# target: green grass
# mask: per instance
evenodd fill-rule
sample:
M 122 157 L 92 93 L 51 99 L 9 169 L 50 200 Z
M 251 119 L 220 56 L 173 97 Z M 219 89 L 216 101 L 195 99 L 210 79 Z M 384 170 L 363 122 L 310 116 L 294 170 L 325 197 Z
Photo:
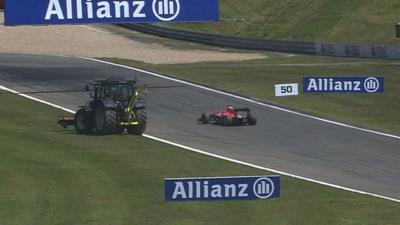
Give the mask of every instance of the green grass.
M 399 16 L 400 6 L 400 1 L 384 0 L 284 0 L 279 1 L 269 0 L 252 0 L 251 2 L 238 0 L 220 0 L 220 11 L 221 21 L 217 23 L 206 23 L 172 24 L 168 26 L 176 28 L 229 35 L 249 37 L 267 38 L 274 39 L 339 41 L 385 44 L 399 44 L 395 37 L 395 30 L 394 25 L 400 22 Z M 240 18 L 245 20 L 240 22 Z
M 242 95 L 249 96 L 286 106 L 295 110 L 317 115 L 327 118 L 387 132 L 400 134 L 400 78 L 399 74 L 400 64 L 392 61 L 376 61 L 356 59 L 345 59 L 324 57 L 306 56 L 289 57 L 282 55 L 271 56 L 266 59 L 238 62 L 224 62 L 206 63 L 162 65 L 147 64 L 130 60 L 110 59 L 105 60 L 139 67 L 195 82 Z M 307 76 L 326 76 L 328 75 L 336 76 L 340 75 L 349 76 L 359 75 L 372 76 L 379 75 L 385 77 L 385 94 L 337 94 L 311 95 L 302 93 L 302 77 Z M 294 97 L 274 97 L 274 85 L 281 83 L 294 83 L 300 83 L 300 96 Z
M 400 219 L 400 204 L 385 200 L 335 189 L 287 177 L 282 177 L 282 198 L 266 201 L 244 201 L 167 203 L 163 201 L 163 178 L 170 177 L 253 175 L 270 174 L 266 171 L 262 171 L 215 159 L 150 140 L 143 137 L 125 135 L 97 136 L 76 135 L 72 129 L 64 130 L 55 123 L 57 116 L 64 113 L 56 109 L 10 94 L 0 94 L 0 175 L 0 224 L 14 225 L 21 224 L 55 225 L 88 224 L 174 224 L 275 224 L 318 225 L 322 224 L 353 225 L 396 225 Z

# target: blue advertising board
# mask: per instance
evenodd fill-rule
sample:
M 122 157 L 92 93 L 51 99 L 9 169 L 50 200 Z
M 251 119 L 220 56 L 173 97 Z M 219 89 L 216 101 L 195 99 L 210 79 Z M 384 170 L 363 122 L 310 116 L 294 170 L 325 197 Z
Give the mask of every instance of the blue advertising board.
M 161 22 L 194 22 L 219 21 L 219 4 L 218 0 L 5 0 L 5 25 L 9 26 L 26 25 L 72 24 L 101 23 L 138 23 Z
M 165 201 L 207 201 L 230 200 L 253 200 L 277 198 L 280 197 L 280 176 L 249 176 L 241 177 L 232 177 L 198 178 L 171 178 L 165 179 Z
M 360 77 L 303 77 L 303 92 L 306 93 L 380 93 L 384 92 L 384 77 L 364 77 L 358 76 Z

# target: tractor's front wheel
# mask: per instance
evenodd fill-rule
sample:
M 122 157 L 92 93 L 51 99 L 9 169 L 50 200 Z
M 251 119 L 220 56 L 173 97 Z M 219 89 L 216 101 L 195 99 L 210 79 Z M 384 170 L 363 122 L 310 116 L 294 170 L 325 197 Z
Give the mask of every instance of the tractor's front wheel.
M 103 106 L 99 106 L 95 108 L 94 119 L 94 123 L 95 133 L 98 134 L 113 134 L 117 132 L 118 125 L 117 124 L 117 114 L 115 110 L 111 109 L 107 109 Z
M 83 109 L 80 109 L 76 112 L 75 117 L 75 129 L 78 134 L 89 134 L 92 130 L 90 114 Z
M 130 126 L 127 127 L 127 132 L 130 134 L 138 135 L 142 135 L 145 131 L 146 129 L 147 119 L 147 115 L 145 110 L 137 110 L 136 113 L 136 120 L 139 124 L 138 125 Z

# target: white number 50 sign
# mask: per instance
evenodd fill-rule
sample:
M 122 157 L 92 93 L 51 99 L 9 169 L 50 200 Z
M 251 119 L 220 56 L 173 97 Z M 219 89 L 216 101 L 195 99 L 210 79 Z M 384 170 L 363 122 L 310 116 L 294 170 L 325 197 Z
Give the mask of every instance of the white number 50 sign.
M 290 84 L 279 84 L 275 85 L 275 96 L 279 97 L 282 96 L 297 96 L 298 94 L 298 85 L 297 83 L 294 83 Z

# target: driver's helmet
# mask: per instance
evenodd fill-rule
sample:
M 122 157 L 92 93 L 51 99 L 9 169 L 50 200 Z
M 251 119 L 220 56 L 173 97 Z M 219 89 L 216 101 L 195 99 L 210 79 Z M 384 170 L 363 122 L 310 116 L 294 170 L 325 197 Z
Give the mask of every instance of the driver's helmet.
M 236 112 L 235 111 L 234 107 L 230 106 L 228 106 L 227 109 L 228 112 L 232 113 Z

